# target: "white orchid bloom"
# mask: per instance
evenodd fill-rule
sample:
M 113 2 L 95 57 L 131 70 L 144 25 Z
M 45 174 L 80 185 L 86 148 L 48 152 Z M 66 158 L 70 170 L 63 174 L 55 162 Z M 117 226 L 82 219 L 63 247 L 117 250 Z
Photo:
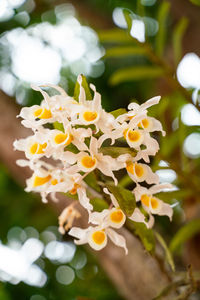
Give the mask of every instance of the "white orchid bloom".
M 70 235 L 76 238 L 75 243 L 75 244 L 80 245 L 88 243 L 91 247 L 97 251 L 98 251 L 104 248 L 107 244 L 107 237 L 109 237 L 114 244 L 120 247 L 124 248 L 126 255 L 128 252 L 126 245 L 126 242 L 124 237 L 116 232 L 110 228 L 101 228 L 100 226 L 92 227 L 91 226 L 86 229 L 82 229 L 80 228 L 74 227 L 69 231 L 69 235 Z
M 118 161 L 110 156 L 106 155 L 104 155 L 100 152 L 98 150 L 100 147 L 98 140 L 92 136 L 91 139 L 90 143 L 89 154 L 85 152 L 81 152 L 77 154 L 75 154 L 77 158 L 77 165 L 73 166 L 68 170 L 75 173 L 76 172 L 82 171 L 83 172 L 88 173 L 92 171 L 97 168 L 98 169 L 105 175 L 113 178 L 113 179 L 116 185 L 117 184 L 117 180 L 114 175 L 113 171 L 116 171 L 121 169 L 125 167 L 124 163 Z
M 34 134 L 36 135 L 26 137 L 28 138 L 24 139 L 17 140 L 13 143 L 15 150 L 24 151 L 25 153 L 26 158 L 31 159 L 37 159 L 45 155 L 50 157 L 51 153 L 49 150 L 48 139 L 48 135 L 44 135 L 38 132 Z
M 134 211 L 131 216 L 127 217 L 129 219 L 136 222 L 144 223 L 147 227 L 147 228 L 151 228 L 152 227 L 154 222 L 154 218 L 150 217 L 149 221 L 147 223 L 146 218 L 144 215 L 140 210 L 140 209 L 136 207 L 134 210 Z M 105 188 L 103 189 L 106 194 L 110 195 L 110 196 L 112 203 L 115 207 L 115 209 L 117 209 L 123 211 L 120 208 L 117 200 L 112 193 L 109 192 L 107 188 Z M 123 220 L 125 224 L 126 217 L 124 213 L 122 212 L 124 214 L 125 220 L 123 218 Z M 111 225 L 109 225 L 112 227 L 115 227 Z M 98 216 L 99 218 L 100 220 L 100 216 Z M 99 223 L 100 225 L 100 221 L 99 219 Z M 118 228 L 120 228 L 119 226 Z
M 142 204 L 144 209 L 150 214 L 164 215 L 168 216 L 170 220 L 172 220 L 173 210 L 171 206 L 154 196 L 154 194 L 158 193 L 164 189 L 172 188 L 172 184 L 157 184 L 148 189 L 140 186 L 139 185 L 132 191 L 135 195 L 136 199 L 136 201 L 141 201 Z
M 137 116 L 143 114 L 147 114 L 147 109 L 152 106 L 159 103 L 159 102 L 161 98 L 159 95 L 148 100 L 144 103 L 140 105 L 134 102 L 130 103 L 128 107 L 129 111 L 130 112 L 120 115 L 117 119 L 117 121 L 121 123 L 128 120 L 134 119 L 136 115 Z
M 78 75 L 78 81 L 80 85 L 79 103 L 81 106 L 81 110 L 78 117 L 79 118 L 73 119 L 72 124 L 83 125 L 95 125 L 97 132 L 100 130 L 104 133 L 108 132 L 114 128 L 113 126 L 115 119 L 113 115 L 109 113 L 105 112 L 101 105 L 101 96 L 96 90 L 95 86 L 91 84 L 90 86 L 93 91 L 94 91 L 94 95 L 93 100 L 86 100 L 85 90 L 82 86 L 82 77 Z

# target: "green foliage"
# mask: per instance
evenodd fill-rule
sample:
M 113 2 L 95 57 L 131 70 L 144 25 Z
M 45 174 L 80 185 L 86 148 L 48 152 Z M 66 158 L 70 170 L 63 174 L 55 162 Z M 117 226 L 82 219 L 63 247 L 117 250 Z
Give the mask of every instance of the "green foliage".
M 92 198 L 90 201 L 91 204 L 93 205 L 94 211 L 100 212 L 105 209 L 108 209 L 109 207 L 108 203 L 103 199 L 101 198 Z
M 134 149 L 126 147 L 115 147 L 109 146 L 111 147 L 102 147 L 100 150 L 100 152 L 104 154 L 104 155 L 108 155 L 114 158 L 115 158 L 121 155 L 125 154 L 129 154 L 133 157 L 135 156 L 137 152 Z
M 86 77 L 83 75 L 81 75 L 82 79 L 82 87 L 83 87 L 85 91 L 87 101 L 88 100 L 92 100 L 92 95 L 90 91 L 89 85 L 88 85 Z M 79 100 L 80 86 L 77 80 L 74 91 L 74 99 L 78 101 Z
M 181 245 L 191 238 L 200 231 L 200 219 L 196 219 L 189 222 L 179 229 L 178 231 L 172 239 L 170 243 L 169 248 L 172 253 L 175 253 L 180 249 Z
M 163 54 L 164 49 L 165 45 L 166 35 L 166 23 L 168 16 L 170 8 L 170 3 L 168 2 L 163 1 L 159 8 L 158 13 L 159 30 L 156 37 L 156 54 L 161 57 Z
M 121 44 L 122 42 L 125 43 L 132 43 L 133 41 L 133 40 L 126 31 L 119 29 L 112 29 L 104 31 L 99 31 L 98 34 L 98 36 L 101 42 L 108 43 L 117 43 Z
M 122 108 L 109 112 L 116 118 L 120 115 L 127 113 L 126 109 Z
M 97 177 L 94 171 L 92 172 L 90 172 L 84 179 L 85 182 L 92 188 L 98 192 L 102 192 L 101 191 L 99 184 L 97 182 Z
M 176 26 L 173 33 L 173 42 L 174 54 L 174 58 L 176 65 L 178 64 L 182 56 L 182 39 L 185 32 L 187 28 L 188 24 L 188 19 L 184 17 L 182 17 Z
M 64 132 L 64 129 L 63 124 L 56 121 L 56 123 L 55 121 L 53 125 L 54 127 L 54 128 L 63 132 Z
M 163 68 L 154 66 L 131 66 L 133 67 L 128 67 L 121 69 L 118 70 L 112 74 L 109 81 L 111 85 L 116 85 L 122 82 L 127 81 L 139 80 L 152 79 L 157 78 L 164 75 L 164 71 Z
M 118 202 L 118 203 L 120 207 L 124 212 L 127 216 L 131 216 L 136 206 L 136 201 L 134 196 L 132 192 L 120 186 L 121 185 L 116 186 L 108 183 L 106 185 L 109 190 L 114 196 Z
M 123 46 L 119 47 L 115 47 L 111 48 L 106 51 L 105 58 L 107 58 L 111 57 L 112 58 L 117 57 L 133 56 L 142 55 L 146 56 L 148 54 L 146 49 L 145 48 L 141 46 L 142 47 L 136 46 Z
M 126 224 L 127 227 L 131 232 L 139 237 L 142 243 L 147 251 L 153 254 L 153 253 L 155 249 L 155 240 L 153 232 L 150 228 L 149 230 L 144 223 L 135 222 L 129 219 L 127 219 Z
M 190 0 L 190 2 L 198 6 L 200 6 L 200 0 Z
M 173 272 L 175 271 L 175 266 L 173 258 L 171 252 L 168 247 L 165 241 L 161 235 L 157 232 L 155 232 L 155 235 L 158 241 L 164 250 L 165 251 L 166 259 L 170 266 Z

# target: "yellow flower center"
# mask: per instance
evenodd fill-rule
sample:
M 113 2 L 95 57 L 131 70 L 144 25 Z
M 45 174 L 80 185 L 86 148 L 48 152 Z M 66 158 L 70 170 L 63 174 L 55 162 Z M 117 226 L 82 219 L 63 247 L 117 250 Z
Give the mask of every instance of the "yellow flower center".
M 134 174 L 134 164 L 131 162 L 127 162 L 126 167 L 127 171 L 132 174 Z
M 126 130 L 124 130 L 123 134 L 125 139 L 126 139 L 126 135 L 128 130 L 127 128 Z
M 60 144 L 64 142 L 68 137 L 68 134 L 61 133 L 57 134 L 54 138 L 54 140 L 56 144 Z
M 43 177 L 35 176 L 33 184 L 33 187 L 35 187 L 43 185 L 48 182 L 51 178 L 51 175 L 47 175 L 49 176 Z
M 151 206 L 153 209 L 157 209 L 159 204 L 158 200 L 155 198 L 151 198 Z
M 94 242 L 95 243 L 99 245 L 100 245 L 104 242 L 106 237 L 105 232 L 101 231 L 96 231 L 92 234 L 92 238 Z
M 141 201 L 144 205 L 148 207 L 149 206 L 150 198 L 148 195 L 144 194 L 141 196 Z
M 80 185 L 75 183 L 74 186 L 70 192 L 71 195 L 76 195 L 77 191 L 77 190 L 80 186 Z
M 128 135 L 128 139 L 132 142 L 136 142 L 140 139 L 141 135 L 139 131 L 137 131 L 129 130 Z
M 30 148 L 30 152 L 32 155 L 36 154 L 38 147 L 38 143 L 33 143 L 35 144 L 32 144 Z
M 138 177 L 142 177 L 144 173 L 144 170 L 142 166 L 137 164 L 135 164 L 135 172 L 137 176 Z
M 111 211 L 110 217 L 111 221 L 116 223 L 120 223 L 123 219 L 123 214 L 121 210 L 117 210 L 112 212 Z
M 88 169 L 93 167 L 96 163 L 96 159 L 89 156 L 84 156 L 81 160 L 82 165 L 86 168 L 88 168 Z
M 44 149 L 47 147 L 47 143 L 43 143 L 45 144 L 39 144 L 38 147 L 37 154 L 43 154 L 44 153 Z
M 147 119 L 143 119 L 142 122 L 144 128 L 148 128 L 149 126 L 149 120 Z
M 54 185 L 58 184 L 58 180 L 56 179 L 52 179 L 51 182 L 52 185 Z
M 83 117 L 85 121 L 89 122 L 94 121 L 97 117 L 98 116 L 97 112 L 93 111 L 95 112 L 91 111 L 86 111 L 85 113 L 84 111 Z
M 37 118 L 44 119 L 48 119 L 52 117 L 51 111 L 45 108 L 40 108 L 35 111 L 34 112 L 34 116 Z

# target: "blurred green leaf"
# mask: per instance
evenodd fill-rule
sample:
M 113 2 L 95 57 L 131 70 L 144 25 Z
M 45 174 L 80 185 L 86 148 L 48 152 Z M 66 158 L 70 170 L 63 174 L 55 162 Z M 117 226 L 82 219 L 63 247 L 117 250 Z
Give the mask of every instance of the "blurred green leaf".
M 122 178 L 119 182 L 120 185 L 124 187 L 125 187 L 131 184 L 132 182 L 133 184 L 133 182 L 129 175 L 127 173 L 126 175 L 122 177 Z
M 174 54 L 174 58 L 176 65 L 178 64 L 182 56 L 182 39 L 185 32 L 187 28 L 188 24 L 188 19 L 184 17 L 182 17 L 176 26 L 173 33 L 173 42 Z
M 53 123 L 54 128 L 63 132 L 64 132 L 64 129 L 63 124 L 56 121 L 56 122 Z
M 103 199 L 101 198 L 92 198 L 90 201 L 91 204 L 93 205 L 94 211 L 100 212 L 105 209 L 108 209 L 109 207 L 108 203 Z
M 186 224 L 177 232 L 173 238 L 170 243 L 169 248 L 172 253 L 177 252 L 177 251 L 181 246 L 184 243 L 191 238 L 200 231 L 200 219 L 196 219 L 191 221 Z
M 179 200 L 183 200 L 185 197 L 189 195 L 190 191 L 185 189 L 180 189 L 182 190 L 163 192 L 159 192 L 161 193 L 156 194 L 156 198 L 157 197 L 165 202 L 171 203 L 171 200 L 175 200 L 173 199 Z
M 155 235 L 158 241 L 163 248 L 165 252 L 167 262 L 168 262 L 173 272 L 175 271 L 175 266 L 171 252 L 168 247 L 165 241 L 161 235 L 157 232 L 155 232 Z
M 144 223 L 135 222 L 129 219 L 127 219 L 126 224 L 127 227 L 131 232 L 139 237 L 146 250 L 151 253 L 153 253 L 155 249 L 155 240 L 154 235 L 152 229 L 148 229 Z
M 127 216 L 131 216 L 136 206 L 136 202 L 134 194 L 130 191 L 118 185 L 119 186 L 115 186 L 112 184 L 106 184 L 106 185 L 109 190 L 114 196 L 117 200 L 121 209 L 122 209 Z
M 110 114 L 111 114 L 116 118 L 120 115 L 127 113 L 126 109 L 122 108 L 115 110 L 110 112 Z
M 116 85 L 122 82 L 127 81 L 137 80 L 150 79 L 157 78 L 165 74 L 163 69 L 159 67 L 149 66 L 131 66 L 133 67 L 128 67 L 121 69 L 118 70 L 112 74 L 109 81 L 111 85 Z
M 130 56 L 143 55 L 147 55 L 147 51 L 146 48 L 142 47 L 134 46 L 123 46 L 119 47 L 114 47 L 106 50 L 105 58 L 112 57 L 123 57 Z
M 196 5 L 200 6 L 200 0 L 190 0 L 190 2 Z
M 110 146 L 112 147 L 102 147 L 99 151 L 105 155 L 109 155 L 114 158 L 116 158 L 121 155 L 125 154 L 129 154 L 134 157 L 136 155 L 137 151 L 131 148 L 125 147 L 114 147 Z
M 128 27 L 129 32 L 130 31 L 132 26 L 132 16 L 131 18 L 132 11 L 131 11 L 128 9 L 123 9 L 123 13 Z
M 87 82 L 87 80 L 85 76 L 83 75 L 81 75 L 82 79 L 82 85 L 84 89 L 86 94 L 86 98 L 87 100 L 91 100 L 92 98 L 92 97 L 89 86 Z M 77 80 L 74 91 L 74 99 L 78 101 L 79 100 L 80 86 Z
M 101 42 L 118 43 L 133 43 L 133 38 L 125 31 L 121 29 L 110 29 L 112 30 L 100 31 L 99 30 L 98 35 Z
M 94 172 L 90 172 L 84 179 L 85 182 L 92 188 L 98 192 L 101 192 L 100 186 L 98 185 L 96 176 Z
M 162 56 L 164 51 L 166 36 L 166 23 L 168 16 L 170 8 L 170 3 L 165 1 L 160 5 L 158 12 L 158 16 L 159 28 L 156 38 L 155 48 L 157 56 Z

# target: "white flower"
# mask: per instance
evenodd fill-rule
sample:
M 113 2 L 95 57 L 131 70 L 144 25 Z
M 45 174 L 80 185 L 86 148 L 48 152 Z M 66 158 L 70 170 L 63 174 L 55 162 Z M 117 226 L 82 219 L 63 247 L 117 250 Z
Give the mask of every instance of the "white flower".
M 69 231 L 69 235 L 73 236 L 74 237 L 78 239 L 74 241 L 77 245 L 87 244 L 85 243 L 87 243 L 94 249 L 98 251 L 104 248 L 107 244 L 107 237 L 109 237 L 114 244 L 120 247 L 124 248 L 126 255 L 128 252 L 126 245 L 126 242 L 123 236 L 117 233 L 113 230 L 110 228 L 103 228 L 103 230 L 100 226 L 92 227 L 91 226 L 86 229 L 82 229 L 80 228 L 74 227 Z
M 113 171 L 119 170 L 124 167 L 124 163 L 118 161 L 110 156 L 106 155 L 104 155 L 100 152 L 98 150 L 100 146 L 97 139 L 93 137 L 91 137 L 90 143 L 89 154 L 85 152 L 81 152 L 76 155 L 77 159 L 77 165 L 72 167 L 69 171 L 76 172 L 82 171 L 86 173 L 88 173 L 92 171 L 97 168 L 101 171 L 104 175 L 112 177 L 115 182 L 115 184 L 117 184 L 117 180 L 114 175 Z
M 172 220 L 173 210 L 171 206 L 154 196 L 154 194 L 158 193 L 164 189 L 168 188 L 172 188 L 172 184 L 157 184 L 148 189 L 140 186 L 138 185 L 133 191 L 135 195 L 136 199 L 136 201 L 141 201 L 142 204 L 144 209 L 150 214 L 164 215 L 168 216 L 170 220 Z
M 83 125 L 89 125 L 94 124 L 97 130 L 97 131 L 101 130 L 103 133 L 108 132 L 114 128 L 113 125 L 115 118 L 104 110 L 101 105 L 101 96 L 96 90 L 95 86 L 91 84 L 90 86 L 93 91 L 94 91 L 94 95 L 93 100 L 86 100 L 85 90 L 82 86 L 82 77 L 78 75 L 78 81 L 80 85 L 79 103 L 81 106 L 81 110 L 78 118 L 74 119 L 73 120 L 72 124 Z

